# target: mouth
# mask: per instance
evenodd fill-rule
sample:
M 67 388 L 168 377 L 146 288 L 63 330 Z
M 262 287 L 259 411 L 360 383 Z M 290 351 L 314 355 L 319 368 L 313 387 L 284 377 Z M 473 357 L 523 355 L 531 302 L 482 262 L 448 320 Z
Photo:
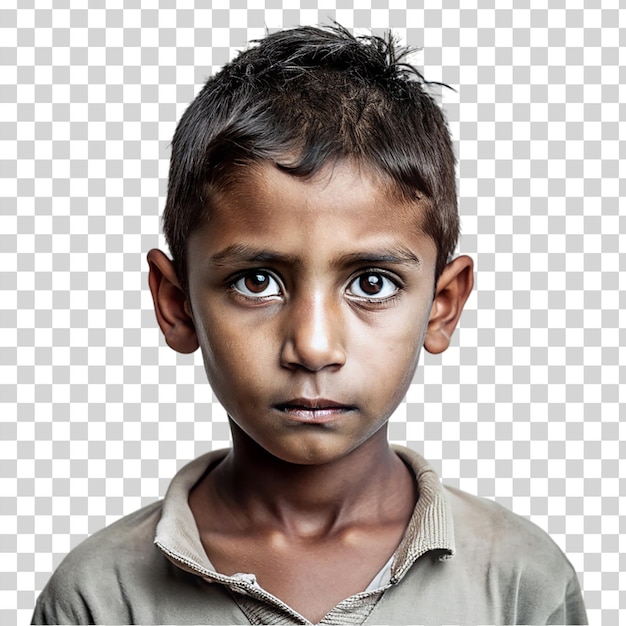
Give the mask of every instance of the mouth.
M 322 398 L 298 398 L 274 405 L 276 409 L 295 421 L 310 423 L 323 423 L 332 421 L 356 409 L 355 405 L 348 405 L 331 400 Z

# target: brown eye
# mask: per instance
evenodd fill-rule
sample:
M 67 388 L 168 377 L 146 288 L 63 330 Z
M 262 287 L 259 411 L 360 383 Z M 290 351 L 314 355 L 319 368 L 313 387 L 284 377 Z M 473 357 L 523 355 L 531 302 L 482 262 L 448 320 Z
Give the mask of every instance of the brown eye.
M 392 296 L 399 291 L 400 288 L 397 283 L 383 273 L 371 271 L 372 272 L 366 272 L 356 277 L 351 283 L 347 291 L 352 295 L 362 299 L 377 300 L 384 300 Z
M 366 274 L 359 277 L 359 286 L 361 290 L 365 293 L 369 295 L 378 295 L 383 288 L 383 277 L 377 274 Z
M 250 292 L 255 293 L 262 293 L 267 287 L 269 283 L 269 278 L 266 274 L 260 273 L 254 273 L 256 274 L 251 274 L 244 277 L 244 285 Z
M 246 296 L 250 298 L 262 298 L 276 296 L 281 294 L 281 289 L 277 279 L 273 277 L 270 273 L 263 271 L 252 271 L 237 279 L 233 284 L 234 289 Z

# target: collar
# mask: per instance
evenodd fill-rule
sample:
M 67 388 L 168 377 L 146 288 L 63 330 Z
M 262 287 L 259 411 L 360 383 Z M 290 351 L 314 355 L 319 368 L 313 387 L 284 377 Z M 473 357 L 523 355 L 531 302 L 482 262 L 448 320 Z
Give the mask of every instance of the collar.
M 229 450 L 225 449 L 207 453 L 183 467 L 173 479 L 164 498 L 161 518 L 156 529 L 155 543 L 171 561 L 181 568 L 199 575 L 210 582 L 219 582 L 232 586 L 249 585 L 244 575 L 226 576 L 215 571 L 202 545 L 193 514 L 188 503 L 189 492 L 202 476 L 225 457 Z M 433 469 L 419 454 L 407 448 L 393 445 L 394 450 L 415 476 L 418 488 L 418 499 L 404 536 L 392 558 L 390 583 L 395 584 L 400 581 L 414 562 L 424 554 L 432 552 L 442 560 L 452 557 L 455 552 L 453 523 L 450 508 L 440 479 Z
M 419 454 L 409 448 L 393 445 L 393 449 L 415 476 L 418 489 L 418 499 L 404 536 L 394 554 L 391 570 L 391 583 L 399 582 L 416 560 L 426 553 L 434 552 L 441 561 L 450 558 L 455 555 L 454 528 L 451 510 L 446 497 L 444 488 L 439 477 L 427 461 Z

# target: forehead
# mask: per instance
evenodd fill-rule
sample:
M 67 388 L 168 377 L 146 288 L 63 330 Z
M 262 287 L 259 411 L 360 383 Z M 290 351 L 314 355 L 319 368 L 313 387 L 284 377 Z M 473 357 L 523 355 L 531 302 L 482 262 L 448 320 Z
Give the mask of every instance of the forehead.
M 296 177 L 268 162 L 257 163 L 240 168 L 228 186 L 211 194 L 209 202 L 208 220 L 191 238 L 202 240 L 202 248 L 214 250 L 234 245 L 278 248 L 292 254 L 309 254 L 316 257 L 370 247 L 397 247 L 410 248 L 415 256 L 422 258 L 436 255 L 434 244 L 422 229 L 425 210 L 419 201 L 410 202 L 401 198 L 394 192 L 391 184 L 368 168 L 360 167 L 348 161 L 340 161 L 307 178 Z

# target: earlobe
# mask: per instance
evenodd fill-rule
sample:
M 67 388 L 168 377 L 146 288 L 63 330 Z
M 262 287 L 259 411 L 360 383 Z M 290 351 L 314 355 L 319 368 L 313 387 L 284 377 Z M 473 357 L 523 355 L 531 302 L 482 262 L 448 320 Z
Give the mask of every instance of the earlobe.
M 154 249 L 148 253 L 147 258 L 149 265 L 149 285 L 153 300 L 157 321 L 169 346 L 177 352 L 190 353 L 198 349 L 198 342 L 187 297 L 178 280 L 172 263 L 162 251 Z
M 437 354 L 446 350 L 449 346 L 451 338 L 460 317 L 461 313 L 473 286 L 473 260 L 467 256 L 459 256 L 445 267 L 438 281 L 424 341 L 424 347 L 429 353 Z

